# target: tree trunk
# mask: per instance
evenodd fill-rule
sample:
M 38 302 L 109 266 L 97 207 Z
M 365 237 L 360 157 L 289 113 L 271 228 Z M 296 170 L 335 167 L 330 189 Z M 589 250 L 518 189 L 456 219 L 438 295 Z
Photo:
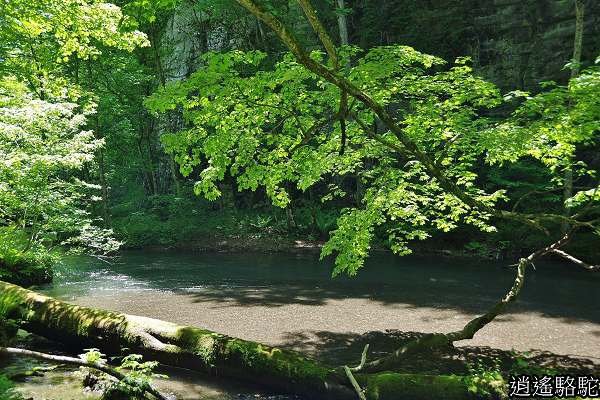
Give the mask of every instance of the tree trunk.
M 99 175 L 101 188 L 102 206 L 102 211 L 103 225 L 108 228 L 110 225 L 110 219 L 108 193 L 108 186 L 106 178 L 105 164 L 104 153 L 104 149 L 100 148 L 98 151 L 98 157 Z
M 177 168 L 174 160 L 170 155 L 169 157 L 169 163 L 171 176 L 175 187 L 175 193 L 177 197 L 181 197 L 181 186 L 177 176 Z
M 579 75 L 581 59 L 582 55 L 583 39 L 583 35 L 585 20 L 584 22 L 585 0 L 575 0 L 575 5 L 576 21 L 574 42 L 571 72 L 571 78 L 575 78 Z
M 575 0 L 575 8 L 576 20 L 574 41 L 573 48 L 573 54 L 571 62 L 571 79 L 575 78 L 579 75 L 583 44 L 584 16 L 584 0 Z M 566 201 L 573 196 L 573 167 L 571 163 L 565 168 L 563 194 L 563 201 Z M 565 233 L 569 230 L 569 225 L 565 220 L 562 224 L 562 232 Z M 569 209 L 565 208 L 565 215 L 569 217 Z
M 230 337 L 203 329 L 175 324 L 153 319 L 72 305 L 5 282 L 0 281 L 0 318 L 5 317 L 22 321 L 22 328 L 57 341 L 80 347 L 89 346 L 96 347 L 109 354 L 117 354 L 126 347 L 128 352 L 142 354 L 146 359 L 158 361 L 166 365 L 248 381 L 288 393 L 304 395 L 311 399 L 354 399 L 358 396 L 341 370 L 319 363 L 296 352 L 274 348 L 258 343 Z M 388 372 L 379 374 L 356 374 L 357 381 L 363 386 L 367 399 L 372 400 L 427 399 L 434 398 L 442 400 L 467 399 L 474 397 L 468 392 L 464 378 L 459 376 L 439 376 L 393 373 Z
M 340 36 L 340 41 L 341 45 L 349 45 L 349 39 L 347 25 L 347 18 L 345 13 L 345 0 L 337 0 L 338 12 L 338 24 Z

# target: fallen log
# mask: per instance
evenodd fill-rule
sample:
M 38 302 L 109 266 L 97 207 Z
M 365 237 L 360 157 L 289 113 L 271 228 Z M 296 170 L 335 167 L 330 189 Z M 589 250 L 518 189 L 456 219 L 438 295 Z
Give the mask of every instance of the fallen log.
M 159 320 L 78 306 L 57 300 L 0 280 L 0 317 L 20 320 L 22 329 L 78 348 L 95 347 L 108 354 L 120 354 L 122 350 L 143 355 L 145 359 L 158 361 L 162 364 L 257 383 L 281 392 L 303 395 L 311 399 L 357 399 L 357 393 L 341 368 L 328 366 L 296 352 L 267 346 L 259 343 L 238 339 L 203 329 L 175 324 Z M 392 373 L 355 374 L 369 400 L 429 399 L 452 400 L 473 398 L 462 376 L 438 376 Z

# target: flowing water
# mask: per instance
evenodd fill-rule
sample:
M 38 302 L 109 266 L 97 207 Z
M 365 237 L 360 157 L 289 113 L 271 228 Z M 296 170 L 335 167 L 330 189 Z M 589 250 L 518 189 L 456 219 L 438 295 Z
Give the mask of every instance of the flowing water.
M 461 328 L 468 320 L 496 302 L 512 284 L 514 271 L 504 263 L 468 261 L 454 259 L 413 257 L 400 258 L 385 254 L 374 255 L 356 277 L 331 278 L 331 263 L 318 261 L 316 254 L 238 254 L 135 251 L 125 253 L 115 263 L 109 264 L 93 259 L 77 257 L 66 259 L 59 269 L 54 283 L 42 289 L 48 294 L 70 302 L 198 326 L 234 336 L 304 351 L 319 356 L 341 353 L 355 338 L 368 331 L 392 329 L 419 332 L 443 332 Z M 539 349 L 559 354 L 586 357 L 600 363 L 600 277 L 567 264 L 544 263 L 529 271 L 521 297 L 511 310 L 483 329 L 470 344 L 517 350 Z M 159 384 L 167 390 L 176 393 L 179 399 L 219 399 L 262 398 L 267 395 L 250 386 L 197 377 L 180 371 L 171 371 L 172 379 Z M 21 389 L 36 399 L 79 399 L 77 382 L 50 383 L 55 375 L 28 382 Z M 53 394 L 52 390 L 62 390 L 62 394 Z

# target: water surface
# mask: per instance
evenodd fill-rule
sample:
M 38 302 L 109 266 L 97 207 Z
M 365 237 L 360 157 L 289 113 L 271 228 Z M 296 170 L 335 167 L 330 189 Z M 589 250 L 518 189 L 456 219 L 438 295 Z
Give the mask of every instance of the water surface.
M 331 278 L 331 263 L 318 261 L 316 254 L 239 254 L 132 251 L 124 253 L 116 262 L 109 264 L 94 259 L 77 257 L 67 259 L 59 269 L 54 283 L 44 288 L 46 293 L 74 303 L 152 317 L 202 327 L 242 338 L 305 351 L 316 356 L 339 354 L 355 339 L 368 331 L 392 329 L 420 332 L 446 332 L 461 328 L 468 320 L 483 312 L 501 298 L 512 284 L 514 269 L 499 262 L 416 257 L 401 258 L 382 253 L 372 257 L 356 277 Z M 530 269 L 522 295 L 510 311 L 482 330 L 470 344 L 520 350 L 539 349 L 559 354 L 591 358 L 600 362 L 600 276 L 583 271 L 572 265 L 548 262 L 536 265 L 536 270 Z M 242 393 L 253 395 L 256 389 L 188 378 L 171 383 L 171 389 L 179 394 L 181 399 L 231 399 Z

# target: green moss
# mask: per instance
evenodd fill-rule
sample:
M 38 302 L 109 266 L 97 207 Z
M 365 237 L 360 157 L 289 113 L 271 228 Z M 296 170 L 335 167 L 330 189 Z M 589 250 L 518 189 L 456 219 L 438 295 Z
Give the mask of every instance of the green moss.
M 207 367 L 213 366 L 217 352 L 217 346 L 221 337 L 222 336 L 211 331 L 190 327 L 183 327 L 178 329 L 175 338 L 178 346 L 200 357 Z
M 97 332 L 99 328 L 115 329 L 115 333 L 121 332 L 124 326 L 125 317 L 119 314 L 106 311 L 77 306 L 55 300 L 35 293 L 8 283 L 0 282 L 0 318 L 15 319 L 31 323 L 41 323 L 50 329 L 54 329 L 62 335 L 74 337 L 85 337 L 90 336 Z
M 384 373 L 371 376 L 357 378 L 366 389 L 367 400 L 428 400 L 432 399 L 441 400 L 466 400 L 474 398 L 468 391 L 463 377 L 450 375 L 444 376 L 425 375 L 415 374 Z
M 178 329 L 173 338 L 176 344 L 185 350 L 199 356 L 207 368 L 238 376 L 244 376 L 243 371 L 252 371 L 252 378 L 263 381 L 281 382 L 285 385 L 302 384 L 312 387 L 319 385 L 332 373 L 332 369 L 322 365 L 298 353 L 271 347 L 258 343 L 229 337 L 205 330 L 188 327 L 183 327 Z
M 294 383 L 303 383 L 310 385 L 316 382 L 322 382 L 333 372 L 332 369 L 303 356 L 299 353 L 266 346 L 259 343 L 252 342 L 235 339 L 229 339 L 226 344 L 225 351 L 229 358 L 240 362 L 244 365 L 251 367 L 253 371 L 263 372 L 266 375 L 287 379 Z

